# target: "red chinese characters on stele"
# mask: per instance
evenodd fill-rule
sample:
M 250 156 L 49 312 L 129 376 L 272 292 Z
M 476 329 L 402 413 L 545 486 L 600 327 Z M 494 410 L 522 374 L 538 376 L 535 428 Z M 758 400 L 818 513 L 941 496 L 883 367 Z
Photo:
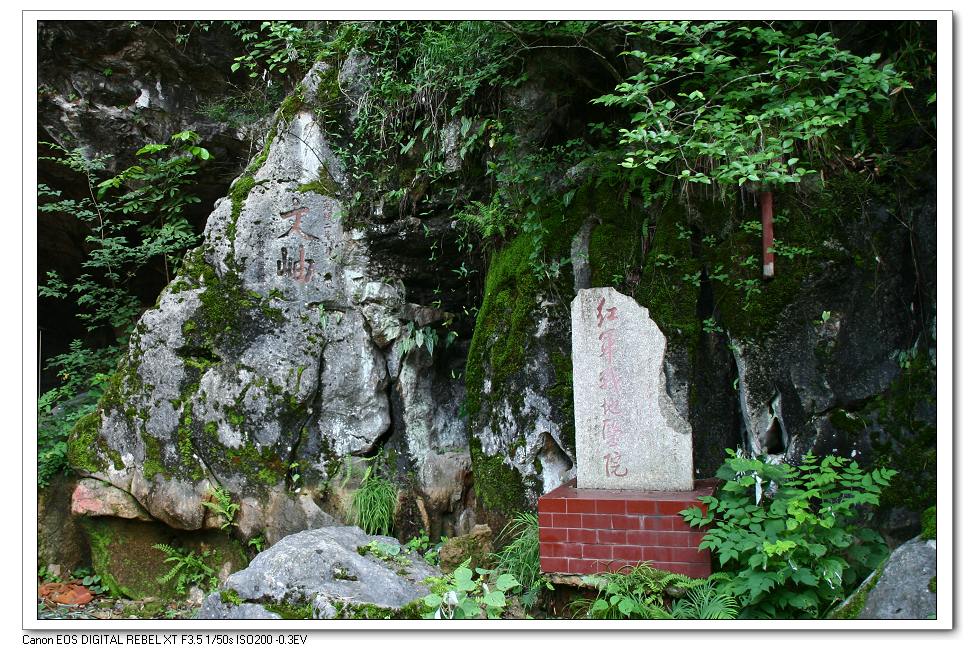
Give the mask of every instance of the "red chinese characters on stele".
M 623 434 L 620 418 L 621 412 L 620 395 L 623 388 L 621 379 L 614 365 L 614 359 L 619 322 L 617 307 L 607 306 L 605 298 L 601 298 L 597 306 L 596 317 L 602 365 L 599 375 L 599 389 L 603 397 L 602 406 L 603 415 L 601 432 L 604 448 L 607 453 L 603 455 L 605 476 L 625 477 L 629 472 L 624 459 L 618 448 L 620 439 Z

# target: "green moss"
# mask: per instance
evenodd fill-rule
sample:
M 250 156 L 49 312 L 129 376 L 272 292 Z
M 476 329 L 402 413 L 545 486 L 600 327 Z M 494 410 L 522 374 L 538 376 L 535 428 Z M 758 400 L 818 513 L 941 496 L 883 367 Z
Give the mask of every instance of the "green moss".
M 507 514 L 526 510 L 528 505 L 522 477 L 518 470 L 505 463 L 504 455 L 489 456 L 483 453 L 480 443 L 476 438 L 471 441 L 470 450 L 475 494 L 486 509 Z
M 321 74 L 319 83 L 316 93 L 316 103 L 315 108 L 316 118 L 323 127 L 333 130 L 341 126 L 344 103 L 338 79 L 339 67 L 333 66 Z
M 648 309 L 650 315 L 669 340 L 680 340 L 691 346 L 697 341 L 701 326 L 697 311 L 700 288 L 695 282 L 701 271 L 701 263 L 693 254 L 689 233 L 686 227 L 686 209 L 672 200 L 657 216 L 651 245 L 644 261 L 639 283 L 634 291 L 635 300 Z
M 244 202 L 252 189 L 256 185 L 256 181 L 252 175 L 244 175 L 237 180 L 231 188 L 229 194 L 231 201 L 231 215 L 226 232 L 226 236 L 232 248 L 235 242 L 237 222 L 242 211 Z
M 557 350 L 549 350 L 549 358 L 553 366 L 556 382 L 545 391 L 552 403 L 559 411 L 562 417 L 562 432 L 565 444 L 570 448 L 575 449 L 573 381 L 572 362 L 571 355 Z
M 119 597 L 123 596 L 123 590 L 108 569 L 109 562 L 111 557 L 110 553 L 112 538 L 106 529 L 93 523 L 95 521 L 87 518 L 82 520 L 83 528 L 87 534 L 92 562 L 92 566 L 96 574 L 100 576 L 102 585 L 106 587 L 112 596 Z
M 418 620 L 423 618 L 423 615 L 427 609 L 422 599 L 417 599 L 408 603 L 401 608 L 397 614 L 397 618 L 401 620 Z
M 227 422 L 237 429 L 241 429 L 245 423 L 246 417 L 242 412 L 232 407 L 228 407 L 225 412 Z
M 297 114 L 303 106 L 303 100 L 297 92 L 285 98 L 279 109 L 278 118 L 285 123 L 291 121 Z M 297 88 L 303 88 L 300 84 Z
M 484 300 L 478 314 L 466 367 L 467 412 L 474 417 L 480 412 L 486 365 L 491 368 L 492 383 L 500 388 L 491 394 L 497 395 L 507 379 L 523 368 L 528 344 L 528 333 L 533 324 L 533 313 L 537 305 L 539 285 L 529 266 L 529 256 L 532 243 L 528 235 L 521 235 L 503 250 L 493 255 L 487 277 Z
M 229 589 L 220 591 L 220 599 L 222 603 L 235 605 L 237 606 L 241 605 L 243 601 L 237 591 L 233 589 Z
M 120 453 L 109 446 L 105 440 L 99 436 L 99 429 L 101 421 L 101 409 L 82 417 L 77 420 L 68 439 L 67 459 L 70 466 L 78 470 L 90 473 L 95 473 L 107 469 L 106 456 L 117 471 L 125 468 Z
M 318 179 L 311 182 L 302 184 L 297 187 L 297 191 L 301 193 L 312 192 L 331 197 L 338 196 L 342 188 L 332 176 L 326 165 L 322 164 L 319 169 Z
M 634 273 L 640 270 L 641 263 L 640 254 L 640 234 L 638 228 L 621 226 L 614 223 L 603 223 L 596 226 L 591 233 L 588 252 L 591 269 L 591 281 L 593 287 L 611 286 L 625 292 L 628 280 Z
M 142 471 L 145 477 L 150 480 L 155 476 L 158 475 L 168 478 L 170 474 L 163 461 L 162 448 L 161 442 L 143 428 L 140 432 L 144 448 L 144 458 L 141 464 Z
M 95 412 L 78 419 L 69 438 L 67 456 L 69 465 L 77 469 L 94 473 L 103 468 L 104 464 L 96 452 L 96 440 L 98 436 L 98 428 L 100 424 L 100 415 Z
M 386 608 L 371 604 L 365 603 L 345 603 L 340 606 L 339 610 L 339 616 L 344 619 L 361 620 L 387 620 L 400 618 L 398 610 Z
M 873 399 L 863 410 L 864 416 L 874 420 L 883 430 L 883 435 L 871 434 L 875 465 L 888 467 L 899 471 L 880 497 L 881 508 L 903 507 L 921 513 L 937 501 L 937 429 L 923 416 L 923 410 L 934 407 L 935 368 L 926 355 L 920 354 L 901 374 L 882 395 Z
M 282 619 L 289 620 L 309 620 L 314 618 L 314 609 L 311 603 L 298 604 L 280 603 L 262 604 L 262 606 L 270 612 L 278 614 Z
M 167 609 L 167 602 L 160 600 L 137 602 L 125 606 L 122 611 L 122 618 L 153 619 L 159 619 L 163 618 Z
M 846 214 L 864 203 L 856 197 L 859 190 L 850 189 L 843 175 L 830 180 L 832 189 L 810 196 L 800 197 L 793 191 L 779 191 L 774 194 L 774 234 L 777 248 L 786 246 L 810 251 L 790 257 L 780 253 L 775 256 L 775 276 L 767 282 L 761 279 L 762 244 L 760 232 L 747 232 L 737 227 L 717 245 L 706 250 L 706 258 L 713 270 L 719 263 L 729 279 L 714 284 L 715 299 L 721 315 L 721 323 L 734 337 L 756 339 L 774 330 L 781 321 L 783 312 L 803 293 L 803 288 L 817 279 L 831 266 L 856 267 L 855 258 L 861 255 L 872 259 L 871 245 L 849 238 L 844 221 L 860 220 L 860 215 Z M 760 220 L 757 208 L 749 207 L 742 216 L 732 219 L 731 223 Z M 751 283 L 756 290 L 749 295 L 742 283 Z M 709 210 L 720 210 L 719 206 L 711 206 Z M 826 245 L 831 241 L 841 245 Z
M 194 453 L 193 440 L 193 419 L 191 403 L 188 399 L 183 402 L 184 412 L 176 433 L 178 454 L 183 468 L 188 470 L 190 477 L 196 480 L 201 480 L 204 476 L 200 463 L 193 458 Z
M 406 604 L 402 609 L 388 608 L 368 603 L 353 603 L 341 601 L 333 603 L 336 608 L 337 618 L 351 620 L 366 620 L 417 619 L 421 618 L 424 610 L 422 598 Z M 269 611 L 277 614 L 286 620 L 309 620 L 314 618 L 314 607 L 312 603 L 300 603 L 262 603 L 263 607 Z
M 206 549 L 215 552 L 204 561 L 215 571 L 220 571 L 224 562 L 229 562 L 232 570 L 236 571 L 247 565 L 247 558 L 239 543 L 219 532 L 193 533 L 181 532 L 153 522 L 143 522 L 105 517 L 93 518 L 82 518 L 81 523 L 89 541 L 93 568 L 113 596 L 135 599 L 154 597 L 168 600 L 176 597 L 174 582 L 160 583 L 159 579 L 167 573 L 171 565 L 165 562 L 166 555 L 152 546 L 161 543 L 183 547 L 199 553 Z
M 936 576 L 934 576 L 930 579 L 929 583 L 928 588 L 931 593 L 937 593 L 937 589 Z
M 936 506 L 932 506 L 924 511 L 921 516 L 921 539 L 928 540 L 936 539 L 936 527 L 937 523 L 936 510 Z
M 252 480 L 264 485 L 272 487 L 284 481 L 288 470 L 287 463 L 271 448 L 258 449 L 252 442 L 248 441 L 238 448 L 227 448 L 225 452 L 226 460 L 231 468 Z
M 204 290 L 200 295 L 201 306 L 198 315 L 205 344 L 211 348 L 215 348 L 222 342 L 231 345 L 239 344 L 242 340 L 242 330 L 248 316 L 248 312 L 259 305 L 243 291 L 241 282 L 236 272 L 230 269 L 222 276 L 218 275 L 212 267 L 205 265 L 203 274 Z

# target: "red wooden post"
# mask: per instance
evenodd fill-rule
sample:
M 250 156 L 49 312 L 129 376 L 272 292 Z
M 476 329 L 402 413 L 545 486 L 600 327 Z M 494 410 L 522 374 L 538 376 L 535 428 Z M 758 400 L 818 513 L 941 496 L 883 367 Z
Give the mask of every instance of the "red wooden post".
M 772 252 L 773 242 L 773 199 L 771 191 L 764 191 L 760 193 L 760 199 L 762 218 L 762 247 L 763 279 L 771 279 L 774 275 L 774 253 Z

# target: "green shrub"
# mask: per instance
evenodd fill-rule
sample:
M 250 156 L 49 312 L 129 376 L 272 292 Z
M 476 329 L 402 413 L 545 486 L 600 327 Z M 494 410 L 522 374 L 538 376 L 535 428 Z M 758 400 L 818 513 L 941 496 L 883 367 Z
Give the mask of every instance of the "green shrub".
M 719 592 L 712 579 L 708 579 L 701 583 L 688 588 L 684 595 L 673 602 L 667 617 L 682 620 L 724 620 L 737 618 L 739 607 L 737 600 L 729 594 Z
M 421 555 L 426 563 L 432 566 L 437 566 L 439 563 L 439 553 L 440 549 L 447 540 L 447 536 L 442 536 L 439 543 L 432 543 L 426 531 L 422 531 L 419 535 L 410 539 L 404 546 L 410 551 L 414 551 Z
M 808 453 L 799 466 L 772 464 L 760 459 L 744 458 L 728 450 L 730 455 L 716 474 L 725 482 L 715 497 L 701 497 L 708 514 L 695 507 L 681 512 L 692 526 L 710 526 L 699 547 L 715 554 L 724 572 L 713 575 L 719 592 L 732 595 L 742 603 L 743 618 L 805 618 L 821 616 L 883 561 L 889 551 L 880 535 L 862 524 L 870 516 L 865 507 L 879 504 L 879 495 L 896 472 L 881 468 L 868 473 L 848 459 L 828 456 L 819 461 Z
M 92 413 L 143 306 L 138 296 L 148 286 L 146 278 L 163 271 L 158 281 L 169 283 L 175 266 L 185 251 L 199 241 L 184 213 L 187 207 L 200 201 L 192 192 L 195 174 L 212 155 L 198 144 L 199 135 L 189 130 L 173 134 L 169 144 L 147 144 L 135 152 L 138 163 L 103 181 L 110 156 L 89 157 L 83 148 L 70 149 L 47 141 L 38 144 L 54 154 L 37 158 L 63 168 L 66 176 L 76 178 L 84 189 L 75 199 L 62 190 L 38 184 L 38 211 L 43 215 L 64 215 L 76 220 L 85 234 L 84 257 L 80 276 L 67 280 L 52 270 L 38 287 L 38 298 L 73 301 L 75 315 L 90 332 L 103 332 L 118 336 L 114 344 L 92 349 L 79 339 L 71 341 L 68 351 L 48 358 L 46 369 L 55 369 L 61 383 L 38 398 L 38 480 L 41 487 L 66 466 L 68 432 L 81 417 Z M 87 399 L 74 399 L 84 393 Z

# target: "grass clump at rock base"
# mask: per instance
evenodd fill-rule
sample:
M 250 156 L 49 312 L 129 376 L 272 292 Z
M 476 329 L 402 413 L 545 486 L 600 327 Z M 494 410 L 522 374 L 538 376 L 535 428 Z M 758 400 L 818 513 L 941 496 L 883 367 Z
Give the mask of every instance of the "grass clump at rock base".
M 397 488 L 391 481 L 373 471 L 376 467 L 372 465 L 367 469 L 363 480 L 359 487 L 352 495 L 349 508 L 349 515 L 356 525 L 363 529 L 367 534 L 391 535 L 397 500 Z

